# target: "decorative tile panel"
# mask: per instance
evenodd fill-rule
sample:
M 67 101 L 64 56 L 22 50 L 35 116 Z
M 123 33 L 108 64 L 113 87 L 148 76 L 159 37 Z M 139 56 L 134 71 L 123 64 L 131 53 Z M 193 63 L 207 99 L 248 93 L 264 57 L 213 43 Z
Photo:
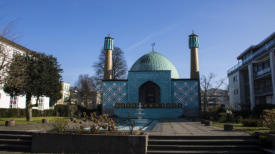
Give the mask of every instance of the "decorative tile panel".
M 172 91 L 173 101 L 175 103 L 181 103 L 183 106 L 183 108 L 190 108 L 194 109 L 198 108 L 199 102 L 198 81 L 194 80 L 180 80 L 178 81 L 173 81 L 173 93 Z
M 103 84 L 103 107 L 106 108 L 113 108 L 116 102 L 117 103 L 127 103 L 127 81 L 104 81 Z

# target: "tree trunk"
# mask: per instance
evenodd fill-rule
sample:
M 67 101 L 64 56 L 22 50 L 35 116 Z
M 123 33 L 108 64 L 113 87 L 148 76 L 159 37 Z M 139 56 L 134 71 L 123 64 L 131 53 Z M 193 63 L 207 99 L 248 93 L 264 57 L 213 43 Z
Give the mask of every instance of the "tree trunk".
M 32 109 L 31 98 L 31 94 L 27 94 L 26 97 L 26 120 L 28 121 L 32 121 Z
M 205 93 L 203 98 L 204 100 L 204 112 L 208 111 L 207 110 L 206 107 L 207 109 L 207 104 L 206 106 L 207 102 L 206 98 Z

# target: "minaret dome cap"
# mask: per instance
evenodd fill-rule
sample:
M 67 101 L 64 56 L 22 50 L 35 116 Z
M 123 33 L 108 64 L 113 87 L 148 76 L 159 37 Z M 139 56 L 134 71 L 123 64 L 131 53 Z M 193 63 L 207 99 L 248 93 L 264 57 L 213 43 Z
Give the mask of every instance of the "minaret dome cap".
M 113 38 L 109 36 L 107 36 L 106 38 L 105 36 L 104 45 L 104 50 L 113 50 L 114 46 L 113 45 Z
M 113 39 L 111 40 L 115 39 L 109 36 L 108 36 L 104 38 L 107 39 Z
M 199 42 L 198 35 L 193 33 L 190 35 L 189 36 L 189 46 L 190 50 L 192 48 L 199 48 Z

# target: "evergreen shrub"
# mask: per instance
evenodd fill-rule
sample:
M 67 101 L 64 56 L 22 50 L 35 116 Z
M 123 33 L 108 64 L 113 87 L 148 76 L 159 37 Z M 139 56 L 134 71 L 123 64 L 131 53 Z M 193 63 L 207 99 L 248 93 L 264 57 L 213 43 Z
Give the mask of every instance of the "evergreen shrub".
M 267 127 L 271 129 L 273 131 L 275 131 L 275 109 L 270 109 L 272 110 L 264 110 L 263 113 L 262 117 L 263 121 L 263 124 Z
M 1 108 L 0 111 L 0 117 L 24 117 L 26 116 L 25 109 L 7 109 Z M 35 117 L 52 116 L 57 116 L 57 111 L 55 110 L 42 110 L 44 111 L 40 110 L 34 109 L 32 111 L 32 116 Z M 67 114 L 61 114 L 61 116 L 65 116 Z
M 243 126 L 248 127 L 262 127 L 263 126 L 263 122 L 261 120 L 253 119 L 246 119 L 242 120 L 242 122 Z

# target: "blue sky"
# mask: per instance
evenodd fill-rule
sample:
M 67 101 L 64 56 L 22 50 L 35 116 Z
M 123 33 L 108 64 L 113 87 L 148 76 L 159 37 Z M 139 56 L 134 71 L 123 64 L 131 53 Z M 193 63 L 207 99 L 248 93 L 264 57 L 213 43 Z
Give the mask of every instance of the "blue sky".
M 136 60 L 141 56 L 151 51 L 151 46 L 152 42 L 156 43 L 155 50 L 159 52 L 171 60 L 178 70 L 182 78 L 189 78 L 190 70 L 190 53 L 188 47 L 188 35 L 194 30 L 199 36 L 200 41 L 199 56 L 201 74 L 216 73 L 217 79 L 226 78 L 226 71 L 232 66 L 237 63 L 236 57 L 243 51 L 251 45 L 258 43 L 275 31 L 275 0 L 232 0 L 228 1 L 224 0 L 194 0 L 190 1 L 178 0 L 140 0 L 136 1 L 122 0 L 111 1 L 71 0 L 1 0 L 0 5 L 0 28 L 9 22 L 14 21 L 11 28 L 12 32 L 18 36 L 16 41 L 26 47 L 34 50 L 54 55 L 58 60 L 64 70 L 63 75 L 63 80 L 74 84 L 77 80 L 79 74 L 88 74 L 92 75 L 94 71 L 92 67 L 93 63 L 97 61 L 100 51 L 103 46 L 104 37 L 109 33 L 115 38 L 115 45 L 119 47 L 125 52 L 125 56 L 129 69 Z

